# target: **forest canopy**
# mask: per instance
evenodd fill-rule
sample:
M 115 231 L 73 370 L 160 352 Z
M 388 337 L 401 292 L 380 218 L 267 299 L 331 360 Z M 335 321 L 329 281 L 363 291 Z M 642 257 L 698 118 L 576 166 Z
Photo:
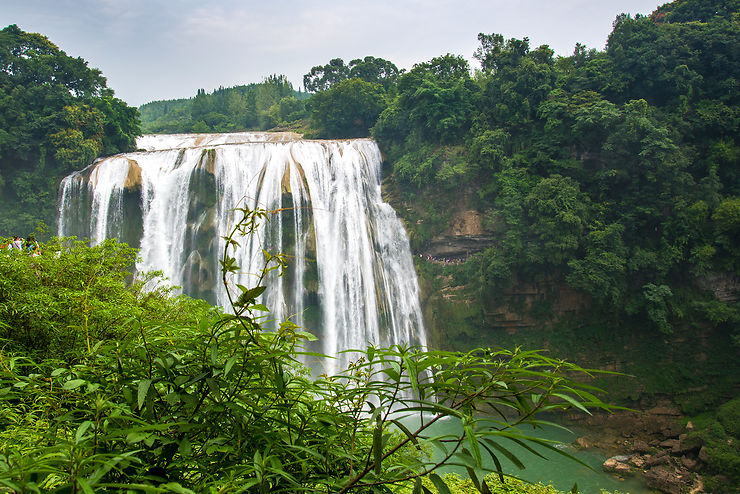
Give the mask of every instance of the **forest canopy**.
M 705 296 L 687 297 L 687 290 L 702 293 L 701 280 L 711 273 L 739 273 L 740 253 L 737 246 L 740 187 L 738 168 L 740 41 L 738 2 L 678 2 L 665 5 L 649 16 L 618 16 L 604 52 L 577 45 L 570 57 L 556 57 L 548 46 L 531 47 L 528 39 L 506 39 L 500 34 L 481 34 L 475 56 L 481 67 L 472 75 L 463 58 L 445 55 L 420 64 L 400 76 L 371 132 L 387 156 L 405 205 L 434 193 L 435 199 L 407 214 L 414 249 L 421 252 L 448 223 L 450 206 L 464 199 L 483 214 L 484 229 L 494 238 L 491 246 L 469 260 L 465 270 L 467 281 L 478 283 L 484 297 L 495 296 L 515 282 L 550 277 L 589 295 L 599 312 L 648 320 L 653 330 L 668 333 L 683 320 L 703 319 L 727 328 L 740 320 L 737 304 L 723 304 Z
M 284 75 L 269 75 L 262 82 L 228 88 L 221 87 L 208 94 L 204 89 L 199 89 L 194 98 L 150 102 L 140 107 L 143 132 L 150 133 L 228 132 L 250 130 L 266 130 L 288 125 L 304 118 L 306 114 L 305 101 L 309 95 L 296 90 Z
M 86 60 L 69 56 L 41 34 L 23 32 L 17 25 L 11 25 L 0 31 L 0 193 L 5 207 L 0 222 L 0 233 L 24 235 L 35 230 L 39 221 L 54 224 L 56 209 L 56 188 L 61 178 L 70 172 L 88 165 L 97 157 L 135 149 L 135 139 L 140 133 L 138 110 L 117 99 L 98 69 L 89 68 Z

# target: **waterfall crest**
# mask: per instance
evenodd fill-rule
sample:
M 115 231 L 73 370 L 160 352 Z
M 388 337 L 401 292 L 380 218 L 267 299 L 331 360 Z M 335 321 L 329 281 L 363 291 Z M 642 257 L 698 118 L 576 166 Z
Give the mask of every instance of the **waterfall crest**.
M 262 262 L 262 250 L 287 253 L 290 263 L 285 277 L 270 276 L 262 300 L 277 322 L 289 318 L 318 336 L 322 353 L 339 357 L 326 365 L 328 374 L 346 367 L 351 355 L 338 356 L 342 350 L 365 347 L 367 343 L 386 346 L 392 344 L 427 345 L 419 303 L 419 291 L 406 233 L 392 208 L 382 201 L 380 182 L 381 155 L 373 140 L 311 141 L 291 133 L 236 133 L 226 134 L 148 135 L 136 142 L 141 151 L 104 158 L 65 178 L 60 186 L 59 235 L 87 238 L 94 244 L 112 236 L 140 249 L 137 271 L 160 270 L 185 293 L 224 306 L 228 297 L 221 283 L 218 261 L 225 242 L 221 237 L 231 229 L 233 208 L 242 207 L 282 210 L 243 243 L 235 256 L 242 269 L 233 282 L 252 287 Z

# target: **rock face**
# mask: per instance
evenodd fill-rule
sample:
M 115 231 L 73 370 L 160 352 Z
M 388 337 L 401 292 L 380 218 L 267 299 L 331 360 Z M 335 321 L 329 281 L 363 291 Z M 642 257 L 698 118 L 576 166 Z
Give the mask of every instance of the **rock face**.
M 502 329 L 513 335 L 518 329 L 536 327 L 541 325 L 541 321 L 534 319 L 531 314 L 536 313 L 535 306 L 546 303 L 554 321 L 588 308 L 590 298 L 569 287 L 551 279 L 541 279 L 537 284 L 513 281 L 511 289 L 505 290 L 497 304 L 484 307 L 484 317 L 487 325 L 495 329 Z
M 693 424 L 682 427 L 680 423 L 681 416 L 677 409 L 669 406 L 657 406 L 640 413 L 630 412 L 619 412 L 609 415 L 596 415 L 577 421 L 589 425 L 591 432 L 588 436 L 579 438 L 578 444 L 588 444 L 607 449 L 613 455 L 603 463 L 603 470 L 621 477 L 629 475 L 642 475 L 650 488 L 669 494 L 694 493 L 704 492 L 702 478 L 695 472 L 700 472 L 707 459 L 701 439 L 693 430 Z
M 480 212 L 471 210 L 461 210 L 454 214 L 448 231 L 433 238 L 423 253 L 435 258 L 465 259 L 471 255 L 482 251 L 493 244 L 493 236 L 484 231 L 482 225 L 482 216 Z
M 649 487 L 656 489 L 669 494 L 681 494 L 682 490 L 688 488 L 691 484 L 690 477 L 682 473 L 670 470 L 664 466 L 657 466 L 648 470 L 644 476 Z
M 127 159 L 129 164 L 129 168 L 128 173 L 124 182 L 124 188 L 127 190 L 140 189 L 142 182 L 141 168 L 135 160 L 131 159 Z
M 725 273 L 726 274 L 715 274 L 706 276 L 700 280 L 701 283 L 704 288 L 712 291 L 717 299 L 722 302 L 729 303 L 738 301 L 740 298 L 740 279 L 734 275 Z
M 633 474 L 632 468 L 627 464 L 623 462 L 628 460 L 623 460 L 618 457 L 613 457 L 608 459 L 604 462 L 602 466 L 604 471 L 613 473 L 623 477 L 624 476 Z

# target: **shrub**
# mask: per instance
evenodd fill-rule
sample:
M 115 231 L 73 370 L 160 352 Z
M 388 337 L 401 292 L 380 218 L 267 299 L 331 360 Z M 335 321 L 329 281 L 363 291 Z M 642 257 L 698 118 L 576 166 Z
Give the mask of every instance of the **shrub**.
M 254 288 L 230 284 L 230 274 L 240 270 L 231 254 L 237 234 L 251 235 L 265 212 L 242 210 L 244 216 L 227 240 L 221 267 L 233 313 L 192 311 L 190 317 L 172 317 L 139 303 L 141 312 L 122 321 L 114 315 L 116 331 L 73 348 L 75 359 L 30 358 L 27 352 L 0 353 L 0 416 L 4 422 L 0 438 L 0 485 L 18 492 L 131 490 L 154 492 L 389 492 L 392 486 L 411 481 L 417 493 L 424 476 L 440 489 L 444 482 L 435 472 L 441 464 L 454 461 L 466 465 L 471 478 L 483 489 L 483 456 L 490 455 L 498 466 L 498 456 L 514 457 L 506 446 L 513 443 L 568 456 L 547 441 L 524 435 L 517 426 L 541 424 L 537 414 L 571 408 L 608 407 L 592 395 L 590 387 L 570 379 L 584 369 L 534 352 L 481 349 L 466 353 L 431 351 L 399 346 L 358 350 L 356 362 L 338 375 L 313 377 L 301 361 L 303 341 L 314 338 L 287 320 L 275 331 L 262 331 L 265 307 L 258 303 L 265 274 L 284 265 L 283 258 L 265 253 L 265 267 Z M 429 427 L 446 417 L 460 421 L 461 433 L 434 438 Z M 91 320 L 86 306 L 70 296 L 67 309 L 76 319 Z M 442 460 L 434 460 L 426 453 L 433 447 L 446 452 Z M 91 250 L 91 255 L 122 246 L 110 245 Z M 480 417 L 482 407 L 497 414 Z

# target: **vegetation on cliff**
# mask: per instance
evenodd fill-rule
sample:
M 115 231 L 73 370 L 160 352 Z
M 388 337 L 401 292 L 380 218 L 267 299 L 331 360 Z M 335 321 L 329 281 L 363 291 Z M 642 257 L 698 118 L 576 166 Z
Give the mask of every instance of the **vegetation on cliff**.
M 485 329 L 497 323 L 485 312 L 495 303 L 504 304 L 509 291 L 535 291 L 537 300 L 501 309 L 546 324 L 557 312 L 558 292 L 576 293 L 588 310 L 562 324 L 567 334 L 578 333 L 575 345 L 564 338 L 560 350 L 582 354 L 594 353 L 577 342 L 599 340 L 597 353 L 606 345 L 618 353 L 638 348 L 640 379 L 646 376 L 647 386 L 636 385 L 628 394 L 638 399 L 641 391 L 685 392 L 684 408 L 690 412 L 733 396 L 737 385 L 736 355 L 740 323 L 737 283 L 740 272 L 740 192 L 739 91 L 736 82 L 740 76 L 740 3 L 681 0 L 663 5 L 649 16 L 619 15 L 603 52 L 577 45 L 570 57 L 556 57 L 547 45 L 531 48 L 528 39 L 504 39 L 500 34 L 480 34 L 476 53 L 481 68 L 472 73 L 465 58 L 448 54 L 414 66 L 385 91 L 387 104 L 370 131 L 387 157 L 393 199 L 410 232 L 412 246 L 417 253 L 429 252 L 434 238 L 450 231 L 454 212 L 465 209 L 478 211 L 488 243 L 462 265 L 447 268 L 421 267 L 421 272 L 452 275 L 451 284 L 465 290 L 456 310 L 447 295 L 433 309 L 446 327 L 443 340 L 463 346 L 490 340 L 494 335 Z M 655 373 L 643 358 L 649 354 L 675 363 L 670 371 Z M 687 388 L 702 387 L 706 378 L 717 384 L 709 394 L 689 392 Z M 712 359 L 701 359 L 702 351 L 717 355 L 719 364 Z M 355 135 L 347 129 L 329 134 L 336 137 Z M 335 85 L 314 97 L 328 98 Z M 697 354 L 683 355 L 690 346 Z
M 88 165 L 96 157 L 134 149 L 136 136 L 140 134 L 138 111 L 116 98 L 99 70 L 89 68 L 83 59 L 70 57 L 42 35 L 23 32 L 14 24 L 0 31 L 0 196 L 3 202 L 3 213 L 0 219 L 0 232 L 5 235 L 16 234 L 23 236 L 34 231 L 41 220 L 53 226 L 56 214 L 56 189 L 62 177 L 72 171 Z
M 740 76 L 738 12 L 719 11 L 708 18 L 688 9 L 694 2 L 678 2 L 663 6 L 649 17 L 619 16 L 603 53 L 578 46 L 571 57 L 556 58 L 546 45 L 531 50 L 528 40 L 506 39 L 499 35 L 481 35 L 476 55 L 482 70 L 471 77 L 465 60 L 447 55 L 419 65 L 400 77 L 396 94 L 373 128 L 373 134 L 387 153 L 404 200 L 412 203 L 417 195 L 451 195 L 467 189 L 471 207 L 484 213 L 484 226 L 495 237 L 494 245 L 472 259 L 474 275 L 488 298 L 497 295 L 514 281 L 533 281 L 550 275 L 591 296 L 593 310 L 618 318 L 640 317 L 658 332 L 670 335 L 673 325 L 695 315 L 720 326 L 739 322 L 738 307 L 703 297 L 691 304 L 681 298 L 684 287 L 697 285 L 709 273 L 739 273 L 740 253 L 733 239 L 740 233 L 738 158 L 738 90 L 733 82 Z M 413 246 L 422 251 L 431 234 L 422 229 Z M 425 223 L 426 211 L 414 223 Z

